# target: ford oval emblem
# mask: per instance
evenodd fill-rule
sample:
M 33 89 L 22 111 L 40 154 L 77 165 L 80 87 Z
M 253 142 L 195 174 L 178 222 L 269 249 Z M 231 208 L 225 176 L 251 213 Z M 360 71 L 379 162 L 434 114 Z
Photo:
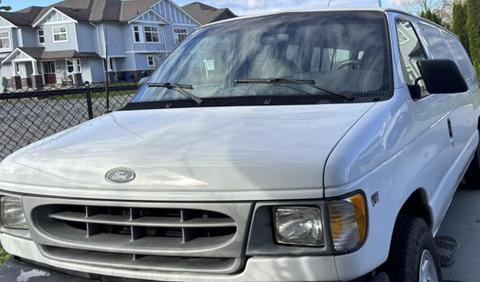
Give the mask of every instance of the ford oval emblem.
M 130 182 L 134 180 L 136 176 L 135 172 L 132 169 L 128 168 L 114 168 L 106 173 L 105 177 L 107 181 L 112 182 L 110 183 L 115 183 L 119 184 L 126 183 Z

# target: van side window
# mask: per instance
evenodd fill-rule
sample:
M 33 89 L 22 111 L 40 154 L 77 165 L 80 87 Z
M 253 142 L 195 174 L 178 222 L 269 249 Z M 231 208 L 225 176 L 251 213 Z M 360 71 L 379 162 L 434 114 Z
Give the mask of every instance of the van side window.
M 473 77 L 473 72 L 470 59 L 465 49 L 458 39 L 452 35 L 442 32 L 443 33 L 447 43 L 451 50 L 453 54 L 453 58 L 456 62 L 463 76 L 467 80 Z
M 471 78 L 473 74 L 469 58 L 465 50 L 459 41 L 455 37 L 440 29 L 427 25 L 428 24 L 419 23 L 421 33 L 424 37 L 428 45 L 432 51 L 436 59 L 443 59 L 454 60 L 457 64 L 463 76 L 467 79 Z
M 401 59 L 403 63 L 402 66 L 405 78 L 410 86 L 414 85 L 417 78 L 421 76 L 417 65 L 417 61 L 421 60 L 426 59 L 426 55 L 424 50 L 418 37 L 411 23 L 407 21 L 403 20 L 397 20 L 397 29 Z M 420 83 L 422 92 L 420 96 L 426 96 L 428 94 L 424 86 Z
M 436 59 L 452 59 L 452 54 L 440 30 L 438 29 L 419 22 L 420 32 L 422 34 Z

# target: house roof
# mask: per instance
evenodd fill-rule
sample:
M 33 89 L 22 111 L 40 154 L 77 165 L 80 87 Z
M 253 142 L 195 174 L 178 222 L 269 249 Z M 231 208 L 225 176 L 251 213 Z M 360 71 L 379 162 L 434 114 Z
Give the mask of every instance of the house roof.
M 156 3 L 160 1 L 158 0 L 131 0 L 129 1 L 122 1 L 121 12 L 119 17 L 119 21 L 126 22 L 131 20 L 146 11 Z
M 79 52 L 75 50 L 50 51 L 45 51 L 43 47 L 18 47 L 18 49 L 34 59 L 54 59 L 77 58 L 101 58 L 98 54 L 94 52 Z
M 93 52 L 79 52 L 75 50 L 67 50 L 63 51 L 44 51 L 41 57 L 41 59 L 55 59 L 74 58 L 100 58 L 100 57 L 97 53 Z
M 226 19 L 238 17 L 230 9 L 226 8 L 219 9 L 205 4 L 200 2 L 194 2 L 184 6 L 182 8 L 199 22 L 202 24 L 206 24 Z
M 20 47 L 16 48 L 22 51 L 26 54 L 35 59 L 41 59 L 44 49 L 43 47 Z
M 119 22 L 128 22 L 148 10 L 158 2 L 163 0 L 65 0 L 46 7 L 31 7 L 15 12 L 0 12 L 0 15 L 13 24 L 21 26 L 24 25 L 31 25 L 41 19 L 53 8 L 58 10 L 68 16 L 77 21 L 102 22 L 102 21 Z
M 0 12 L 0 16 L 2 17 L 11 23 L 17 26 L 29 26 L 41 11 L 42 11 L 43 7 L 33 6 L 20 10 L 16 12 Z

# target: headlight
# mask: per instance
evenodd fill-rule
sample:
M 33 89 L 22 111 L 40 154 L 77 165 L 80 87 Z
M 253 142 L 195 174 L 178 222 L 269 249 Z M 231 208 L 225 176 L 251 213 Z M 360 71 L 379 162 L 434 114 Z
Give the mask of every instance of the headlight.
M 367 217 L 366 202 L 363 194 L 356 194 L 347 198 L 339 200 L 334 200 L 329 202 L 328 206 L 330 222 L 330 229 L 334 247 L 337 252 L 347 252 L 355 249 L 361 246 L 365 240 L 367 229 Z
M 10 197 L 6 196 L 1 198 L 0 203 L 1 201 L 1 216 L 3 225 L 5 228 L 20 229 L 28 229 L 25 215 L 22 203 L 21 198 L 15 197 Z
M 277 242 L 283 244 L 309 246 L 323 246 L 324 242 L 323 232 L 322 215 L 320 208 L 316 207 L 278 207 L 274 209 L 274 215 L 276 239 Z

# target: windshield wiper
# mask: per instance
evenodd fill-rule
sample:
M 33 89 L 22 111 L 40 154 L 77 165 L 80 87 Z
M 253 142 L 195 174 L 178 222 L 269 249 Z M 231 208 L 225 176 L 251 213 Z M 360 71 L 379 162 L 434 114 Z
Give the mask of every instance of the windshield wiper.
M 195 95 L 188 91 L 188 90 L 192 90 L 194 89 L 192 85 L 178 84 L 176 83 L 166 82 L 164 83 L 150 83 L 149 82 L 148 87 L 153 88 L 163 88 L 175 90 L 182 94 L 184 96 L 194 101 L 198 104 L 200 104 L 204 101 L 201 98 Z
M 352 95 L 348 93 L 343 93 L 325 89 L 316 85 L 314 80 L 302 80 L 298 79 L 280 78 L 255 78 L 251 79 L 241 79 L 235 80 L 235 84 L 291 84 L 306 85 L 310 87 L 314 88 L 323 92 L 329 94 L 342 97 L 349 100 L 354 99 Z

